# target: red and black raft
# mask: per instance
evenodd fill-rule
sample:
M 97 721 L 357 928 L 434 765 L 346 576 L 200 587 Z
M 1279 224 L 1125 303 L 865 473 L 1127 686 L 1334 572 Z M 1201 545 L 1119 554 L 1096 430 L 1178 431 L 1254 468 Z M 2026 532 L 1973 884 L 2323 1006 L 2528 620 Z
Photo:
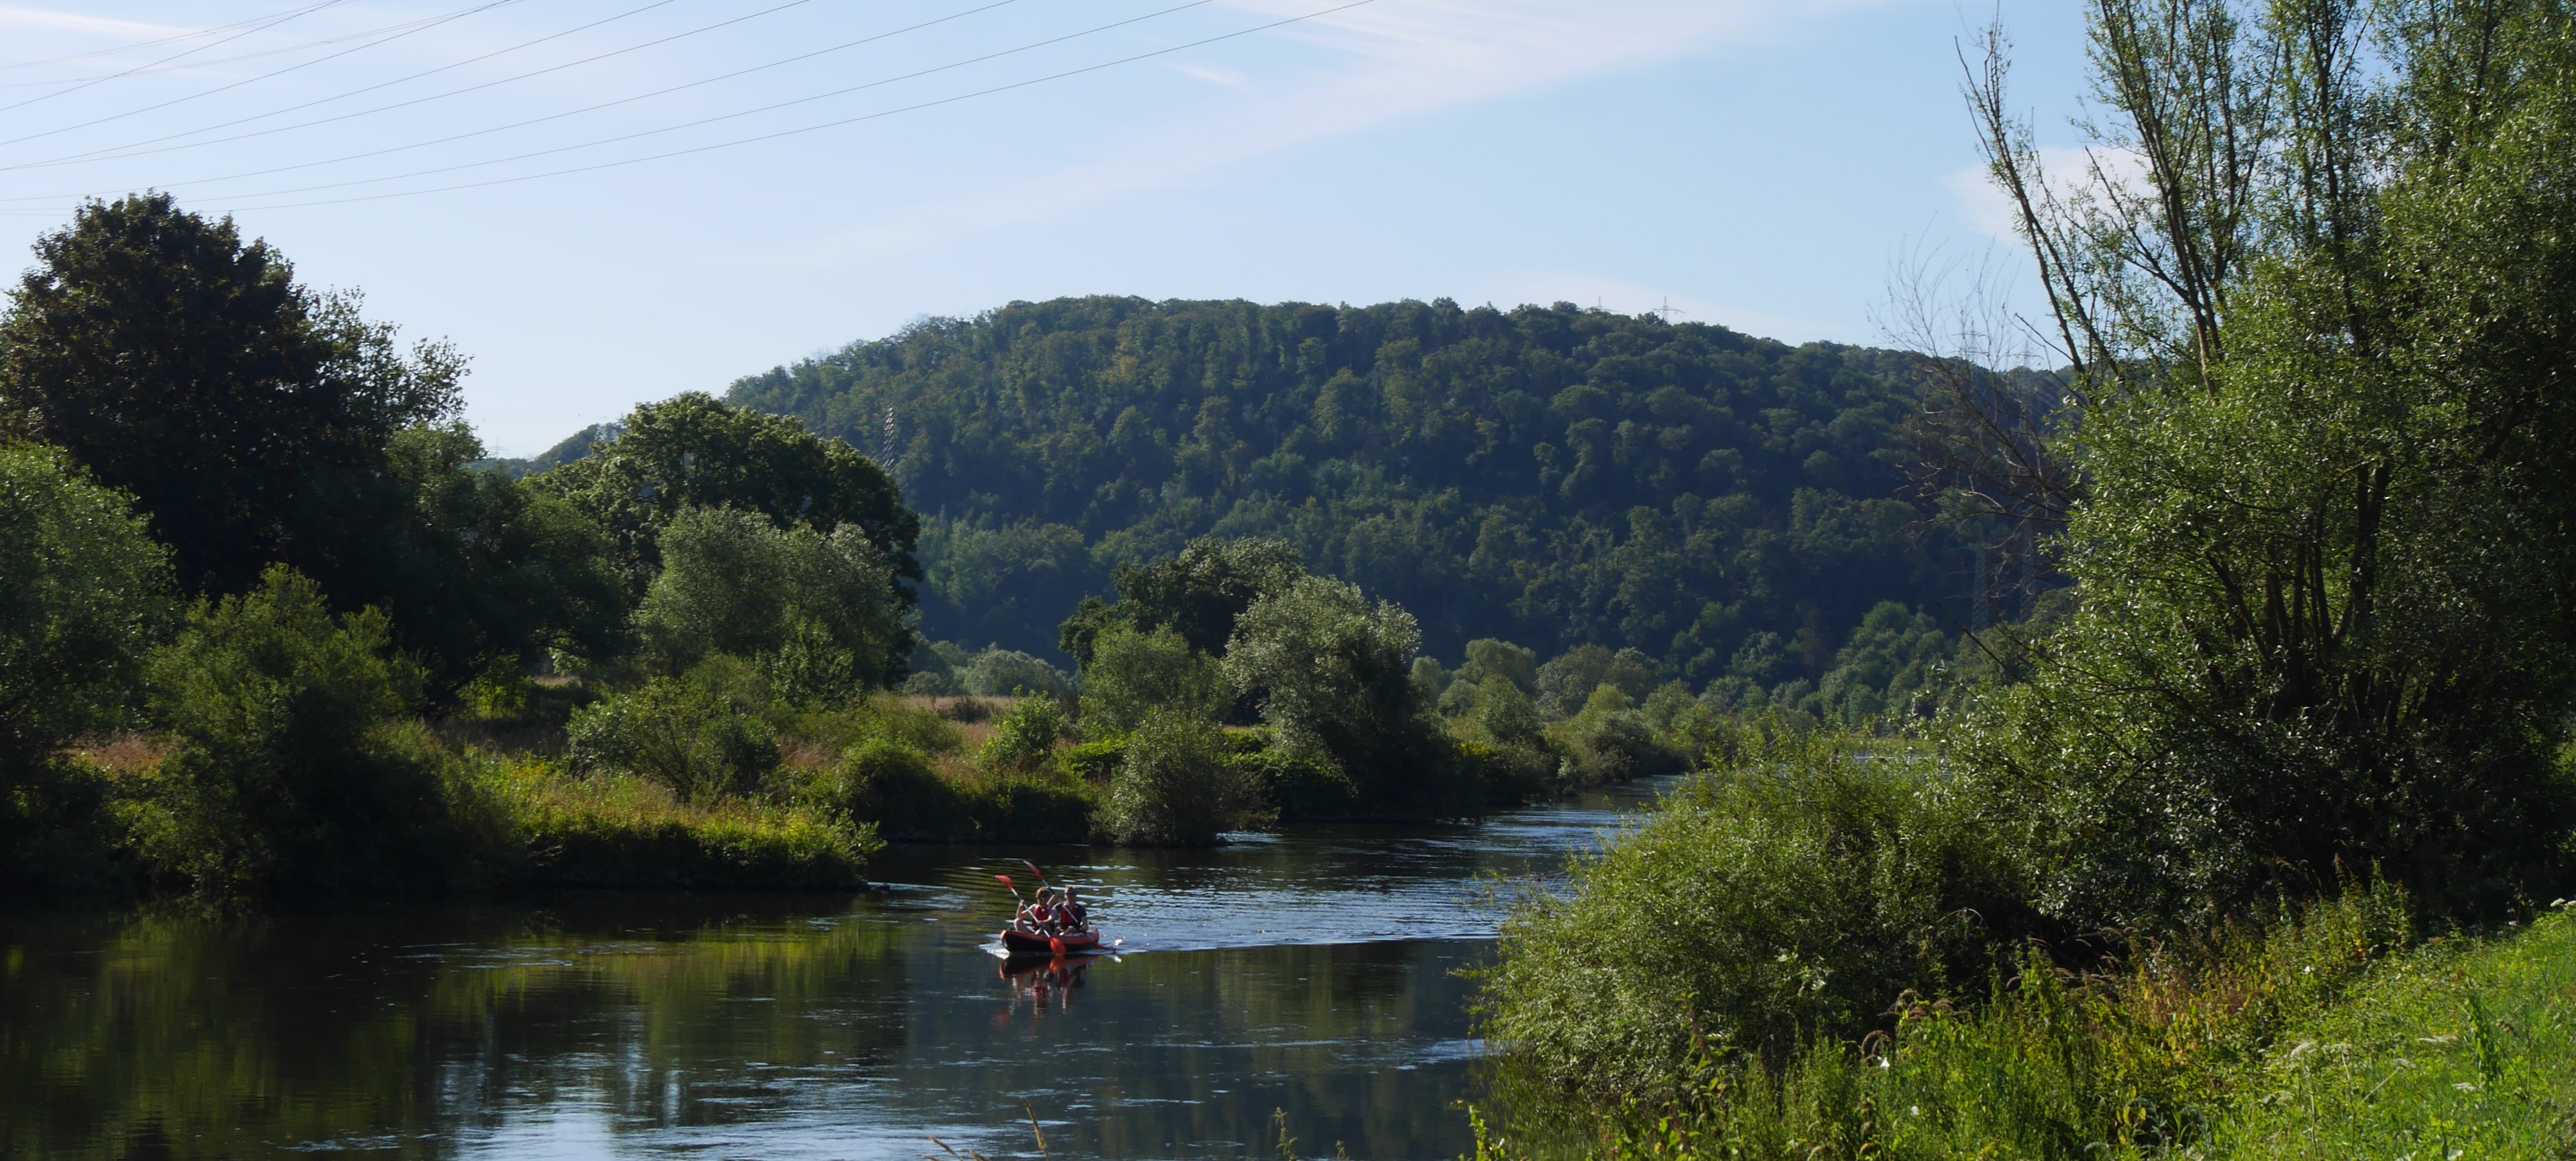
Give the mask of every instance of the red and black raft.
M 1015 957 L 1063 956 L 1095 953 L 1102 949 L 1101 937 L 1096 929 L 1074 933 L 1051 935 L 1031 931 L 1016 926 L 1003 930 L 1000 937 L 1006 956 Z

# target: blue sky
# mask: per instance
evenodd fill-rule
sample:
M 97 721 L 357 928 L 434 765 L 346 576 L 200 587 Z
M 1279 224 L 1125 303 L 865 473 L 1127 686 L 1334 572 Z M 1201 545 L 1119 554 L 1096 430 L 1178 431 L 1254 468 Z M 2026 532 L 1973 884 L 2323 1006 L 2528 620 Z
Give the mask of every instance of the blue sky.
M 1938 0 L 887 0 L 94 0 L 76 5 L 0 4 L 0 243 L 16 254 L 87 195 L 160 187 L 283 248 L 309 284 L 364 289 L 371 315 L 454 342 L 473 359 L 467 414 L 498 452 L 524 455 L 640 401 L 705 388 L 930 315 L 967 315 L 1008 301 L 1087 293 L 1360 303 L 1446 296 L 1471 304 L 1569 300 L 1630 312 L 1659 307 L 1788 341 L 1877 342 L 1891 264 L 1908 251 L 1976 261 L 1998 228 L 1959 101 L 1955 42 L 1995 11 Z M 2042 144 L 2068 144 L 2082 29 L 2073 4 L 2004 6 L 2017 46 L 2016 103 L 2039 112 Z

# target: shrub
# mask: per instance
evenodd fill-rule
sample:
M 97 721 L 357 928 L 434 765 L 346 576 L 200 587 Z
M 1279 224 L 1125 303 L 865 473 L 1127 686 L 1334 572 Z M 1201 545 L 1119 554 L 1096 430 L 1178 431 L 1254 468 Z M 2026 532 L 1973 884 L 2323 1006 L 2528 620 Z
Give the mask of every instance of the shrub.
M 673 517 L 658 541 L 664 564 L 634 616 L 648 649 L 672 673 L 719 653 L 760 659 L 780 694 L 792 701 L 836 701 L 898 679 L 913 648 L 892 563 L 856 523 L 827 534 L 800 525 L 782 530 L 756 512 L 727 508 L 687 508 Z
M 418 703 L 419 674 L 388 653 L 386 619 L 372 610 L 334 618 L 313 582 L 275 565 L 253 592 L 200 605 L 175 643 L 152 656 L 151 681 L 155 710 L 184 744 L 161 768 L 135 815 L 141 852 L 152 873 L 206 897 L 436 893 L 473 879 L 504 830 L 469 772 L 414 725 L 396 726 L 392 719 Z
M 2479 1156 L 2557 1156 L 2547 1123 L 2562 1119 L 2541 1078 L 2566 1075 L 2567 1037 L 2512 1034 L 2545 1023 L 2572 976 L 2564 952 L 2576 939 L 2576 916 L 2546 916 L 2529 935 L 2469 954 L 2412 948 L 2412 912 L 2402 892 L 2380 883 L 2281 914 L 2265 925 L 2227 924 L 2196 940 L 2134 943 L 2078 975 L 2029 950 L 1989 977 L 1973 1005 L 1909 995 L 1881 1036 L 1818 1039 L 1774 1060 L 1693 1053 L 1664 1088 L 1671 1098 L 1604 1102 L 1566 1117 L 1515 1118 L 1525 1140 L 1573 1145 L 1581 1156 L 1682 1159 L 1826 1155 L 1916 1158 L 1995 1158 L 2390 1156 L 2420 1141 L 2425 1125 Z M 1532 1154 L 1489 1142 L 1479 1161 Z
M 1463 771 L 1410 678 L 1410 664 L 1420 641 L 1412 616 L 1386 602 L 1370 605 L 1354 585 L 1308 576 L 1279 592 L 1259 597 L 1241 617 L 1223 663 L 1223 672 L 1235 690 L 1259 694 L 1262 715 L 1279 745 L 1335 767 L 1358 788 L 1361 810 L 1389 817 L 1432 818 L 1471 814 L 1481 807 L 1481 796 Z
M 1072 696 L 1071 679 L 1060 670 L 1031 655 L 1013 650 L 989 649 L 969 659 L 958 676 L 964 692 L 978 697 L 1012 697 L 1038 695 L 1061 699 Z
M 1094 833 L 1098 792 L 1082 780 L 1064 773 L 1044 769 L 1023 773 L 1008 773 L 975 780 L 962 787 L 977 840 L 991 842 L 1074 843 L 1088 841 Z
M 700 804 L 756 790 L 781 761 L 776 736 L 759 715 L 766 706 L 765 683 L 738 658 L 710 657 L 684 679 L 655 678 L 633 692 L 615 695 L 573 712 L 567 727 L 567 755 L 576 770 L 621 770 L 649 778 Z
M 1153 719 L 1132 735 L 1112 784 L 1103 820 L 1106 833 L 1123 843 L 1167 845 L 1208 845 L 1223 831 L 1240 828 L 1258 819 L 1261 786 L 1254 772 L 1232 754 L 1223 730 L 1211 722 L 1173 717 Z
M 1030 769 L 1046 762 L 1068 730 L 1063 706 L 1052 697 L 1033 696 L 1020 698 L 997 721 L 992 735 L 978 755 L 984 764 L 997 768 Z
M 873 738 L 888 738 L 933 756 L 955 753 L 963 749 L 964 739 L 952 715 L 936 708 L 916 706 L 894 697 L 881 696 L 829 706 L 773 707 L 772 713 L 783 719 L 786 733 L 817 744 L 831 752 L 844 752 Z
M 1195 719 L 1214 720 L 1223 714 L 1232 700 L 1215 660 L 1191 647 L 1175 629 L 1165 627 L 1142 633 L 1120 623 L 1102 630 L 1093 643 L 1093 659 L 1086 671 L 1080 706 L 1081 727 L 1088 736 L 1099 738 L 1127 735 L 1158 714 L 1176 714 Z
M 92 483 L 58 451 L 33 445 L 0 445 L 0 587 L 0 890 L 103 890 L 118 878 L 108 850 L 113 838 L 98 828 L 107 786 L 90 772 L 58 760 L 56 753 L 71 737 L 114 726 L 130 713 L 150 642 L 165 626 L 170 606 L 167 554 L 130 510 L 127 496 Z
M 874 823 L 886 836 L 901 839 L 945 839 L 972 833 L 972 817 L 958 788 L 936 772 L 927 756 L 913 747 L 891 738 L 877 737 L 859 743 L 815 780 L 808 792 L 823 805 L 855 821 Z
M 1597 785 L 1680 772 L 1685 765 L 1682 755 L 1663 743 L 1647 717 L 1633 708 L 1628 695 L 1615 685 L 1605 683 L 1595 689 L 1580 712 L 1549 731 L 1573 762 L 1582 785 Z
M 1650 818 L 1603 853 L 1574 862 L 1566 889 L 1529 895 L 1504 926 L 1501 961 L 1485 982 L 1482 1007 L 1487 1037 L 1514 1045 L 1502 1062 L 1514 1090 L 1545 1108 L 1627 1097 L 1670 1099 L 1694 1052 L 1765 1054 L 1775 1059 L 1817 1037 L 1857 1037 L 1903 992 L 1965 983 L 1983 973 L 1990 941 L 2021 923 L 2010 873 L 1990 860 L 1982 835 L 1932 780 L 1909 763 L 1857 749 L 1850 739 L 1822 734 L 1776 738 L 1724 771 L 1687 782 Z

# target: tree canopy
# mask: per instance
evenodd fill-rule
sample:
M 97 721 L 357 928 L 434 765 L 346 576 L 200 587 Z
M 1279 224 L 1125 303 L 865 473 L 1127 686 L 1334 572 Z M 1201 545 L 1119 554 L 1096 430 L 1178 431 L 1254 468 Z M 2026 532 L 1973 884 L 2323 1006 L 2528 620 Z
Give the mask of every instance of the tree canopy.
M 795 419 L 727 405 L 703 393 L 686 393 L 665 401 L 640 405 L 628 416 L 613 439 L 581 442 L 581 458 L 530 478 L 541 490 L 569 498 L 610 533 L 638 590 L 659 565 L 658 532 L 680 513 L 694 507 L 727 507 L 758 513 L 780 529 L 803 527 L 828 536 L 848 524 L 887 557 L 899 578 L 918 579 L 922 573 L 914 556 L 920 523 L 887 473 L 842 440 L 817 437 Z M 916 598 L 909 586 L 897 586 L 907 606 Z
M 1779 680 L 1822 678 L 1847 632 L 1882 600 L 1922 609 L 1981 593 L 1974 562 L 1906 500 L 1900 432 L 1918 399 L 1907 355 L 1827 344 L 1790 347 L 1711 326 L 1557 306 L 1469 309 L 1446 300 L 1357 307 L 1099 298 L 1015 303 L 972 319 L 940 320 L 736 382 L 726 397 L 741 406 L 794 415 L 879 456 L 923 514 L 924 635 L 1035 651 L 1059 644 L 1056 625 L 1082 598 L 1119 588 L 1118 569 L 1175 557 L 1195 537 L 1278 539 L 1318 573 L 1353 582 L 1412 611 L 1432 652 L 1454 658 L 1472 638 L 1513 640 L 1549 656 L 1585 642 L 1640 650 L 1696 681 L 1720 675 L 1754 634 L 1772 633 L 1795 658 Z
M 454 415 L 462 363 L 444 344 L 418 343 L 407 358 L 395 347 L 392 328 L 361 319 L 356 295 L 319 295 L 294 282 L 292 264 L 262 241 L 244 242 L 233 224 L 180 210 L 168 195 L 155 193 L 83 205 L 70 225 L 39 238 L 36 265 L 10 293 L 10 310 L 0 322 L 0 407 L 22 433 L 65 448 L 102 482 L 132 493 L 174 555 L 180 582 L 195 592 L 231 592 L 249 588 L 267 564 L 325 551 L 338 515 L 325 494 L 372 470 L 394 432 Z

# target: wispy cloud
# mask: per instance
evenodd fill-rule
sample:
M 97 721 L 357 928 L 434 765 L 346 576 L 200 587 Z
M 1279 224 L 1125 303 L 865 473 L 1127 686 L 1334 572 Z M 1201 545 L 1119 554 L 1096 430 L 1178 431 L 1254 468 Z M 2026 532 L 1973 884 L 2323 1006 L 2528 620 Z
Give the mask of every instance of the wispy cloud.
M 906 251 L 935 245 L 961 231 L 1060 218 L 1085 208 L 1242 161 L 1457 108 L 1540 91 L 1592 76 L 1762 41 L 1803 20 L 1854 6 L 1857 0 L 1382 0 L 1287 27 L 1269 35 L 1310 46 L 1303 71 L 1245 79 L 1246 100 L 1140 132 L 1086 164 L 1010 182 L 976 195 L 898 213 L 800 256 L 813 261 L 839 260 L 855 252 Z M 1231 0 L 1229 6 L 1253 18 L 1282 19 L 1315 11 L 1318 0 Z
M 125 20 L 103 18 L 53 10 L 0 6 L 0 29 L 19 31 L 54 32 L 100 37 L 127 38 L 160 38 L 186 33 L 189 29 Z

